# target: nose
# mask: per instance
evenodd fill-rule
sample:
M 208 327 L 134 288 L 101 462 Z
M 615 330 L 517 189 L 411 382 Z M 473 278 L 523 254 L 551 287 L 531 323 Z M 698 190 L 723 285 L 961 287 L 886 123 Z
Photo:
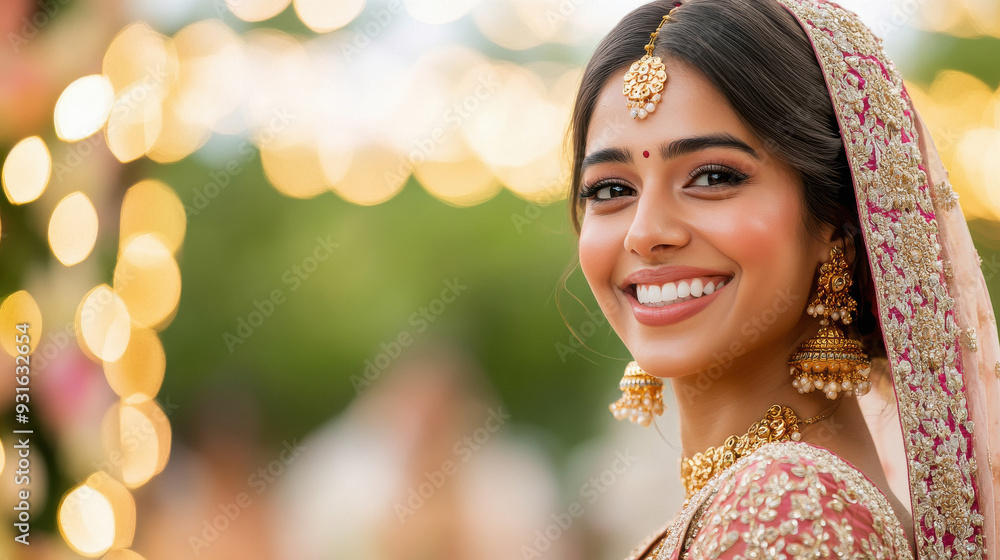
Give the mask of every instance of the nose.
M 670 193 L 670 188 L 644 188 L 636 204 L 636 210 L 631 224 L 624 239 L 624 249 L 643 258 L 651 260 L 664 253 L 686 245 L 690 240 L 691 233 L 675 200 Z

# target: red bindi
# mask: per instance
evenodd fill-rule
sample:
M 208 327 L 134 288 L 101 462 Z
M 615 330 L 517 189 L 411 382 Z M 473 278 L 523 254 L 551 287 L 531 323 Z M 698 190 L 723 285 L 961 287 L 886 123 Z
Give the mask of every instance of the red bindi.
M 649 156 L 649 152 L 648 150 L 644 150 L 643 153 L 644 158 L 648 158 Z

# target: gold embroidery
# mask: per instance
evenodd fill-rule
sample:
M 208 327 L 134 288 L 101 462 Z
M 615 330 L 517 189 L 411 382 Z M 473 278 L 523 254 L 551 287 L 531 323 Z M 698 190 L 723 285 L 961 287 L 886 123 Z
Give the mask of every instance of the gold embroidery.
M 946 207 L 951 199 L 946 186 L 933 193 L 922 164 L 913 112 L 902 79 L 877 40 L 855 15 L 831 3 L 808 0 L 779 0 L 800 22 L 811 39 L 831 91 L 855 182 L 861 224 L 872 259 L 879 314 L 894 378 L 910 475 L 915 528 L 922 557 L 970 558 L 980 556 L 983 521 L 973 480 L 977 477 L 963 380 L 959 371 L 961 333 L 946 282 L 944 263 L 938 268 L 941 252 L 932 194 Z M 950 512 L 962 510 L 969 515 L 951 516 Z
M 1000 380 L 1000 361 L 996 361 L 994 372 L 996 377 Z
M 949 180 L 945 179 L 945 180 L 934 185 L 933 189 L 934 195 L 936 199 L 946 211 L 952 210 L 958 202 L 959 198 Z
M 947 278 L 954 278 L 954 273 L 953 266 L 951 261 L 945 258 L 942 262 L 942 268 L 944 273 Z
M 697 501 L 676 519 L 664 538 L 647 558 L 663 560 L 679 552 L 681 558 L 716 558 L 737 544 L 742 544 L 746 558 L 786 556 L 789 560 L 833 556 L 844 558 L 904 558 L 912 556 L 906 536 L 887 499 L 864 475 L 827 450 L 808 444 L 792 442 L 779 442 L 764 445 L 753 453 L 741 458 L 721 475 L 711 481 Z M 859 508 L 865 508 L 872 516 L 871 535 L 864 539 L 854 534 Z M 789 507 L 787 518 L 779 519 L 778 509 L 783 503 Z M 824 482 L 832 479 L 837 487 L 831 494 Z M 680 534 L 685 526 L 690 526 L 687 536 Z M 683 550 L 676 550 L 683 536 Z
M 970 327 L 963 332 L 963 337 L 965 345 L 969 348 L 970 351 L 975 352 L 978 350 L 978 339 L 976 329 L 972 327 Z

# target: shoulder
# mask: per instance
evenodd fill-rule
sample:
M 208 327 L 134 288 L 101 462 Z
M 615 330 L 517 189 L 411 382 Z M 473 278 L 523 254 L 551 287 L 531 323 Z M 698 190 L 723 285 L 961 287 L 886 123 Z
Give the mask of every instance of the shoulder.
M 689 535 L 690 557 L 734 558 L 738 557 L 837 558 L 902 557 L 910 556 L 909 547 L 901 526 L 884 495 L 859 471 L 829 451 L 806 443 L 786 442 L 765 445 L 740 461 L 720 480 L 717 492 L 705 504 Z

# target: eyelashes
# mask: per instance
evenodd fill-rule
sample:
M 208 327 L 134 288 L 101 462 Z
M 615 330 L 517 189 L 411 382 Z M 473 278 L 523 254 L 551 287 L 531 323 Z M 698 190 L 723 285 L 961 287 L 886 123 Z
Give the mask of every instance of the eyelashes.
M 688 175 L 688 184 L 683 188 L 697 188 L 713 190 L 719 190 L 737 187 L 749 179 L 748 175 L 728 165 L 717 163 L 712 163 L 701 166 Z M 627 195 L 630 191 L 634 193 L 635 189 L 619 179 L 610 177 L 597 179 L 582 186 L 578 197 L 582 200 L 592 200 L 596 203 Z M 605 189 L 609 190 L 607 196 L 597 196 Z
M 579 195 L 579 199 L 585 199 L 606 200 L 614 197 L 596 198 L 597 193 L 607 188 L 613 189 L 617 188 L 619 193 L 622 189 L 635 190 L 616 179 L 600 179 L 586 185 L 582 186 Z

